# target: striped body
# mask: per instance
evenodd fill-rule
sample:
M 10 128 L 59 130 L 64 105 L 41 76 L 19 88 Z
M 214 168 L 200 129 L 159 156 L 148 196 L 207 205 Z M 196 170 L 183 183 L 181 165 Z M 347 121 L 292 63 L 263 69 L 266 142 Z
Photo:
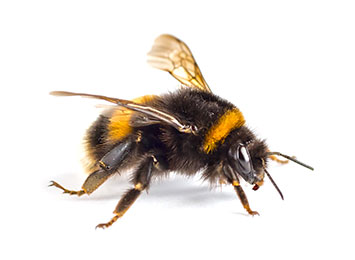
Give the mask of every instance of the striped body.
M 88 156 L 90 160 L 89 167 L 90 171 L 97 166 L 97 162 L 110 150 L 116 145 L 124 140 L 129 139 L 136 143 L 134 155 L 127 159 L 126 165 L 133 166 L 138 162 L 136 155 L 152 154 L 159 159 L 161 172 L 175 171 L 187 174 L 193 174 L 207 166 L 218 167 L 218 163 L 225 159 L 227 150 L 233 140 L 233 136 L 241 137 L 236 133 L 243 131 L 243 138 L 251 139 L 255 136 L 244 126 L 244 118 L 241 112 L 232 104 L 211 93 L 204 92 L 187 88 L 182 88 L 175 92 L 159 96 L 146 96 L 134 100 L 135 102 L 148 105 L 168 113 L 172 114 L 184 123 L 196 125 L 200 130 L 197 135 L 188 134 L 179 132 L 173 127 L 159 123 L 153 125 L 137 127 L 131 124 L 144 115 L 121 108 L 113 109 L 100 116 L 88 131 L 86 138 Z

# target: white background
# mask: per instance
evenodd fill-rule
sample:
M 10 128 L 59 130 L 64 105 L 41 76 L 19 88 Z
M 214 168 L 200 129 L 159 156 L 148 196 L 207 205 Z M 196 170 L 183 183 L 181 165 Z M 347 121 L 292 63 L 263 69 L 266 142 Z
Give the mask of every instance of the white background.
M 1 152 L 1 259 L 35 258 L 40 259 L 258 259 L 321 259 L 327 257 L 342 259 L 354 259 L 354 136 L 355 34 L 354 1 L 219 1 L 213 4 L 203 1 L 89 1 L 0 1 L 0 20 Z M 78 198 L 62 195 L 58 189 L 46 187 L 52 178 L 70 189 L 79 189 L 86 176 L 80 164 L 82 135 L 99 113 L 96 101 L 77 98 L 57 98 L 47 95 L 50 90 L 66 90 L 115 96 L 127 99 L 146 94 L 158 94 L 176 89 L 179 84 L 167 73 L 150 68 L 146 63 L 146 55 L 155 37 L 163 33 L 170 33 L 182 39 L 189 45 L 207 81 L 214 92 L 236 104 L 243 112 L 248 124 L 260 138 L 266 138 L 271 149 L 294 155 L 315 167 L 314 173 L 295 164 L 282 166 L 272 163 L 268 169 L 284 193 L 285 201 L 281 200 L 269 181 L 255 193 L 249 185 L 244 184 L 252 209 L 259 211 L 260 216 L 252 217 L 246 215 L 232 188 L 228 186 L 210 191 L 208 185 L 198 179 L 172 178 L 153 184 L 148 194 L 144 193 L 122 219 L 106 230 L 94 230 L 95 225 L 109 220 L 120 196 L 129 186 L 127 178 L 118 176 L 111 179 L 91 196 Z

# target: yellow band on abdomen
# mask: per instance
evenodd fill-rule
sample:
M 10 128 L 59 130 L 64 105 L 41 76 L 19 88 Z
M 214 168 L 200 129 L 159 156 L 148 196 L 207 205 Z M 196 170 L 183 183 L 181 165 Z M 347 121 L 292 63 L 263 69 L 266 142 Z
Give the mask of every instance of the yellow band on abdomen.
M 117 141 L 121 140 L 127 136 L 132 132 L 132 127 L 130 126 L 130 122 L 133 111 L 130 110 L 126 108 L 120 107 L 118 107 L 113 113 L 110 119 L 110 122 L 108 126 L 108 134 L 109 138 L 113 141 Z M 140 104 L 144 104 L 156 98 L 158 96 L 152 95 L 147 95 L 131 100 L 134 102 Z

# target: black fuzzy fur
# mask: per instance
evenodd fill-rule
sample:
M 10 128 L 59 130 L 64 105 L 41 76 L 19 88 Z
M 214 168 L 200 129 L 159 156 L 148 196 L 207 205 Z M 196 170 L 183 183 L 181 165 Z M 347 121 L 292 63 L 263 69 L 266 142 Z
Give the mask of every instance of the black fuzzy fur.
M 264 141 L 257 140 L 255 136 L 247 127 L 243 126 L 232 131 L 225 140 L 223 144 L 219 144 L 215 150 L 208 154 L 204 152 L 203 147 L 204 139 L 207 132 L 218 120 L 226 111 L 235 108 L 233 104 L 213 94 L 187 88 L 182 88 L 177 91 L 160 96 L 146 103 L 146 104 L 175 116 L 184 124 L 195 125 L 200 130 L 197 136 L 192 134 L 182 133 L 170 126 L 161 124 L 157 124 L 141 127 L 134 127 L 132 133 L 126 137 L 134 142 L 138 139 L 138 135 L 141 135 L 139 142 L 137 142 L 132 153 L 127 157 L 125 165 L 135 167 L 148 156 L 154 156 L 158 162 L 152 174 L 154 176 L 160 176 L 168 172 L 174 171 L 183 174 L 192 175 L 203 169 L 203 179 L 209 180 L 212 183 L 216 183 L 221 176 L 220 164 L 227 163 L 227 153 L 230 148 L 239 144 L 247 144 L 253 163 L 254 168 L 257 172 L 262 171 L 262 158 L 266 164 L 267 152 L 267 147 Z M 112 142 L 108 137 L 108 132 L 109 116 L 105 116 L 101 115 L 93 124 L 88 131 L 86 137 L 88 150 L 94 160 L 98 161 L 117 144 Z M 135 112 L 131 119 L 132 122 L 143 116 Z M 136 179 L 134 175 L 132 179 Z

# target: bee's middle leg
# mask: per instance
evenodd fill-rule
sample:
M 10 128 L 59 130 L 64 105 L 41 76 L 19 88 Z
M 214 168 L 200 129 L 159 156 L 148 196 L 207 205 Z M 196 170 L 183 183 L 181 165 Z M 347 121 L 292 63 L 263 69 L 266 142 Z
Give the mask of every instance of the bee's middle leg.
M 121 198 L 116 207 L 114 211 L 115 216 L 111 220 L 106 223 L 103 223 L 96 226 L 96 228 L 105 228 L 109 227 L 127 212 L 127 211 L 133 204 L 139 196 L 143 190 L 147 188 L 150 182 L 155 162 L 154 163 L 155 156 L 149 156 L 143 161 L 134 174 L 134 187 L 126 192 Z

